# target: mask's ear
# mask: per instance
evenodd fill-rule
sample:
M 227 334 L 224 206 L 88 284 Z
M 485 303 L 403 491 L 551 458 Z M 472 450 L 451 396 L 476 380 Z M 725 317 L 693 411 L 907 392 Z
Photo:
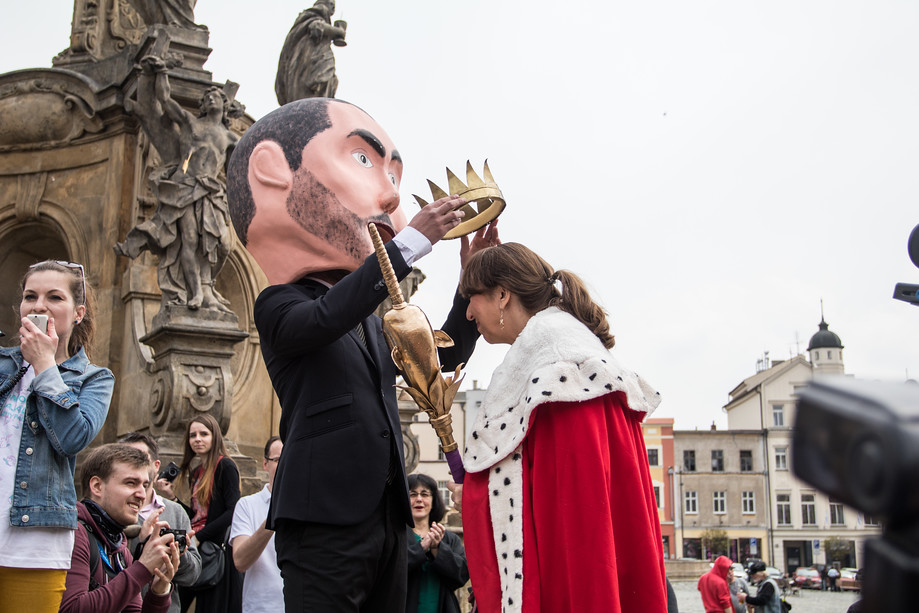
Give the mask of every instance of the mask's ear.
M 249 180 L 253 195 L 259 188 L 288 190 L 291 186 L 293 174 L 281 147 L 276 141 L 265 140 L 258 143 L 250 155 L 249 164 Z

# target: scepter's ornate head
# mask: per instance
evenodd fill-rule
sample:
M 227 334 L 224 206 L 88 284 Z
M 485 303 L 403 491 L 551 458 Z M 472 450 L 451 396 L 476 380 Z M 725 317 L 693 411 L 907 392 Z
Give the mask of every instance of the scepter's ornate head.
M 486 159 L 483 170 L 484 180 L 477 175 L 468 160 L 466 166 L 466 185 L 448 168 L 446 169 L 448 180 L 449 193 L 443 190 L 429 179 L 428 182 L 434 201 L 455 194 L 467 200 L 467 204 L 461 209 L 465 212 L 464 220 L 457 226 L 445 234 L 443 238 L 448 239 L 457 238 L 476 231 L 498 217 L 506 205 L 503 195 L 491 173 Z M 429 203 L 417 195 L 413 196 L 422 208 Z

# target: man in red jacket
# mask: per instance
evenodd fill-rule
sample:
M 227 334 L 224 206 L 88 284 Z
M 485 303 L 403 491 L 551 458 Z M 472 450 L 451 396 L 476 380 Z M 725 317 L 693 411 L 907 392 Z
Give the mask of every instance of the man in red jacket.
M 60 608 L 60 613 L 118 613 L 122 612 L 165 613 L 170 607 L 171 581 L 178 566 L 180 551 L 171 533 L 160 535 L 160 528 L 168 527 L 166 523 L 157 521 L 160 511 L 152 513 L 143 527 L 151 533 L 138 560 L 134 561 L 128 548 L 124 528 L 136 524 L 138 510 L 143 506 L 149 477 L 149 459 L 146 453 L 123 443 L 99 446 L 87 456 L 83 463 L 81 480 L 84 499 L 77 505 L 79 525 L 75 533 L 71 565 L 66 578 L 66 588 Z M 141 599 L 141 588 L 152 581 L 151 588 Z
M 730 559 L 724 556 L 719 556 L 715 561 L 712 569 L 701 577 L 697 586 L 701 594 L 704 608 L 706 613 L 732 613 L 733 609 L 727 577 L 732 564 Z

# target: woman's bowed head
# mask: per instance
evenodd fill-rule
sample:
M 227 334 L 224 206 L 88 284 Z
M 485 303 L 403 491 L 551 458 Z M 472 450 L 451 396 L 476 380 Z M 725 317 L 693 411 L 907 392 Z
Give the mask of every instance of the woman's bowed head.
M 46 260 L 32 265 L 21 281 L 22 296 L 19 310 L 21 319 L 20 346 L 24 359 L 34 366 L 36 374 L 63 362 L 83 348 L 87 352 L 95 330 L 91 316 L 91 299 L 85 279 L 83 265 L 66 262 Z M 47 329 L 44 333 L 29 319 L 28 315 L 44 315 L 48 317 Z
M 513 344 L 531 317 L 546 308 L 554 306 L 574 316 L 592 331 L 608 350 L 616 343 L 609 331 L 609 325 L 604 310 L 592 300 L 583 282 L 577 275 L 565 270 L 554 270 L 542 257 L 520 243 L 504 243 L 483 250 L 470 257 L 465 265 L 459 290 L 469 301 L 466 318 L 475 321 L 479 331 L 489 344 Z

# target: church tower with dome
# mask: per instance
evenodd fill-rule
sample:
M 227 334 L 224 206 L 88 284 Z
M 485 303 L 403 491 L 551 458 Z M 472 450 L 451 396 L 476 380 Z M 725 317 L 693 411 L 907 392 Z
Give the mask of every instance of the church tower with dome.
M 821 320 L 818 331 L 811 337 L 807 349 L 812 367 L 815 375 L 830 374 L 840 375 L 844 373 L 843 351 L 844 347 L 838 335 L 828 329 L 828 325 L 821 312 Z

